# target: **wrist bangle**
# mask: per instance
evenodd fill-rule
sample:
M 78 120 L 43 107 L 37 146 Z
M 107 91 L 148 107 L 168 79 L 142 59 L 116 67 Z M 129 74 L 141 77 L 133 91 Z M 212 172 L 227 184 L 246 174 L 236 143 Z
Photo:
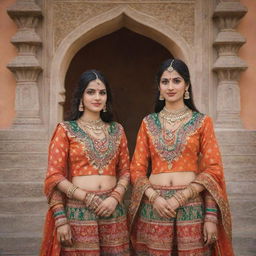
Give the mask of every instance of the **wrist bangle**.
M 78 189 L 78 187 L 74 185 L 73 185 L 69 187 L 67 191 L 67 194 L 66 194 L 68 198 L 72 199 L 73 197 L 73 195 L 76 189 Z
M 150 204 L 154 204 L 155 200 L 161 195 L 156 191 L 154 191 L 150 194 L 149 199 Z
M 118 191 L 114 190 L 112 191 L 110 196 L 116 199 L 118 203 L 121 203 L 122 199 L 121 200 L 121 195 Z

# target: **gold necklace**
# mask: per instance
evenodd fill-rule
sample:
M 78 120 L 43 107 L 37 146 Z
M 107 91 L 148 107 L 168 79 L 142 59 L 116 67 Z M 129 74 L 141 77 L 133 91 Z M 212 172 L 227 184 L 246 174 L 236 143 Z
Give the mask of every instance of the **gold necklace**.
M 103 130 L 105 130 L 105 124 L 101 119 L 95 120 L 85 121 L 81 119 L 78 120 L 78 121 L 81 126 L 86 130 L 88 130 L 92 132 L 97 135 L 102 134 Z
M 167 107 L 165 107 L 161 110 L 159 114 L 162 119 L 165 120 L 172 125 L 174 123 L 177 121 L 179 121 L 183 120 L 188 117 L 191 113 L 191 111 L 186 105 L 185 107 L 179 110 L 175 111 L 170 111 L 165 108 Z

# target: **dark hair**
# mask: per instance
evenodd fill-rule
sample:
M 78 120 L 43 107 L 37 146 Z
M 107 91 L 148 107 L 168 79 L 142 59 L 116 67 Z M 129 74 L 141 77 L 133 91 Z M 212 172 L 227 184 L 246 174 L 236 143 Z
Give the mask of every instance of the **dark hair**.
M 162 74 L 165 72 L 172 62 L 172 65 L 173 69 L 177 71 L 182 77 L 187 85 L 189 85 L 188 92 L 189 90 L 190 98 L 188 99 L 184 99 L 184 104 L 192 110 L 195 111 L 199 112 L 196 107 L 193 100 L 192 85 L 191 86 L 190 75 L 189 70 L 187 66 L 182 60 L 176 59 L 168 59 L 161 64 L 159 69 L 156 75 L 156 82 L 158 87 L 159 87 Z M 155 103 L 155 108 L 154 108 L 156 113 L 160 112 L 164 107 L 165 105 L 165 100 L 159 100 L 160 92 L 158 89 L 156 100 Z
M 69 120 L 75 120 L 79 119 L 82 115 L 84 111 L 79 111 L 79 105 L 81 100 L 83 96 L 84 91 L 87 87 L 90 82 L 96 80 L 97 78 L 103 82 L 106 88 L 107 94 L 106 108 L 106 112 L 100 111 L 100 115 L 101 119 L 105 122 L 112 122 L 113 120 L 112 107 L 112 97 L 109 85 L 107 80 L 103 74 L 99 71 L 92 69 L 94 70 L 89 70 L 83 73 L 80 77 L 78 85 L 75 90 L 71 104 L 71 113 L 68 119 Z

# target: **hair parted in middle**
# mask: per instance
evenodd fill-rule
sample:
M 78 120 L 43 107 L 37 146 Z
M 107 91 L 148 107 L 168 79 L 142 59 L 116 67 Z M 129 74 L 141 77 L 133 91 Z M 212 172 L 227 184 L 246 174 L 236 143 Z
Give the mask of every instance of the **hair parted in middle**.
M 100 71 L 93 69 L 92 70 L 88 70 L 83 73 L 80 77 L 78 84 L 78 85 L 75 90 L 74 93 L 71 103 L 71 113 L 68 119 L 66 120 L 75 120 L 79 119 L 82 115 L 84 111 L 79 111 L 79 106 L 85 90 L 90 82 L 95 80 L 98 79 L 105 85 L 107 94 L 107 98 L 105 111 L 101 110 L 100 115 L 101 119 L 105 122 L 112 122 L 113 120 L 112 107 L 112 96 L 110 88 L 108 82 L 106 78 Z
M 189 108 L 194 111 L 199 112 L 196 107 L 194 103 L 192 89 L 192 87 L 190 79 L 190 75 L 189 70 L 187 66 L 182 60 L 173 58 L 174 59 L 168 59 L 166 60 L 161 64 L 159 69 L 156 75 L 156 82 L 158 89 L 160 85 L 160 80 L 164 71 L 168 70 L 168 67 L 170 71 L 170 67 L 181 75 L 185 82 L 189 86 L 188 90 L 190 97 L 189 99 L 184 99 L 184 104 Z M 160 93 L 159 89 L 158 91 L 155 103 L 155 107 L 154 109 L 157 114 L 159 112 L 164 108 L 165 104 L 165 100 L 159 100 Z

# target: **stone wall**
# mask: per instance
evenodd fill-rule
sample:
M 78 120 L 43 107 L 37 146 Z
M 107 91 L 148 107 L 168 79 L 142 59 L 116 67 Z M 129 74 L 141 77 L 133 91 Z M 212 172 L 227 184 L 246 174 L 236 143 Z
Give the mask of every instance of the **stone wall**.
M 123 27 L 149 38 L 164 46 L 172 55 L 186 61 L 190 67 L 196 103 L 202 111 L 211 115 L 216 120 L 216 131 L 222 150 L 228 189 L 233 214 L 234 232 L 234 244 L 237 255 L 252 256 L 256 249 L 255 216 L 252 203 L 256 190 L 253 185 L 256 179 L 255 173 L 256 153 L 256 134 L 242 129 L 239 117 L 239 92 L 238 81 L 240 72 L 246 68 L 246 64 L 237 56 L 237 51 L 244 42 L 244 38 L 236 32 L 235 27 L 241 17 L 246 13 L 246 9 L 238 1 L 172 0 L 135 0 L 131 1 L 111 0 L 92 1 L 78 0 L 21 0 L 8 9 L 8 13 L 18 26 L 18 31 L 11 41 L 18 49 L 18 56 L 8 64 L 8 68 L 14 73 L 17 82 L 16 97 L 16 105 L 17 117 L 12 128 L 0 131 L 0 195 L 1 208 L 0 213 L 0 255 L 37 255 L 42 234 L 43 219 L 47 206 L 42 191 L 43 178 L 47 162 L 47 143 L 53 128 L 62 118 L 66 94 L 65 87 L 65 77 L 70 64 L 76 53 L 90 42 L 109 34 Z

